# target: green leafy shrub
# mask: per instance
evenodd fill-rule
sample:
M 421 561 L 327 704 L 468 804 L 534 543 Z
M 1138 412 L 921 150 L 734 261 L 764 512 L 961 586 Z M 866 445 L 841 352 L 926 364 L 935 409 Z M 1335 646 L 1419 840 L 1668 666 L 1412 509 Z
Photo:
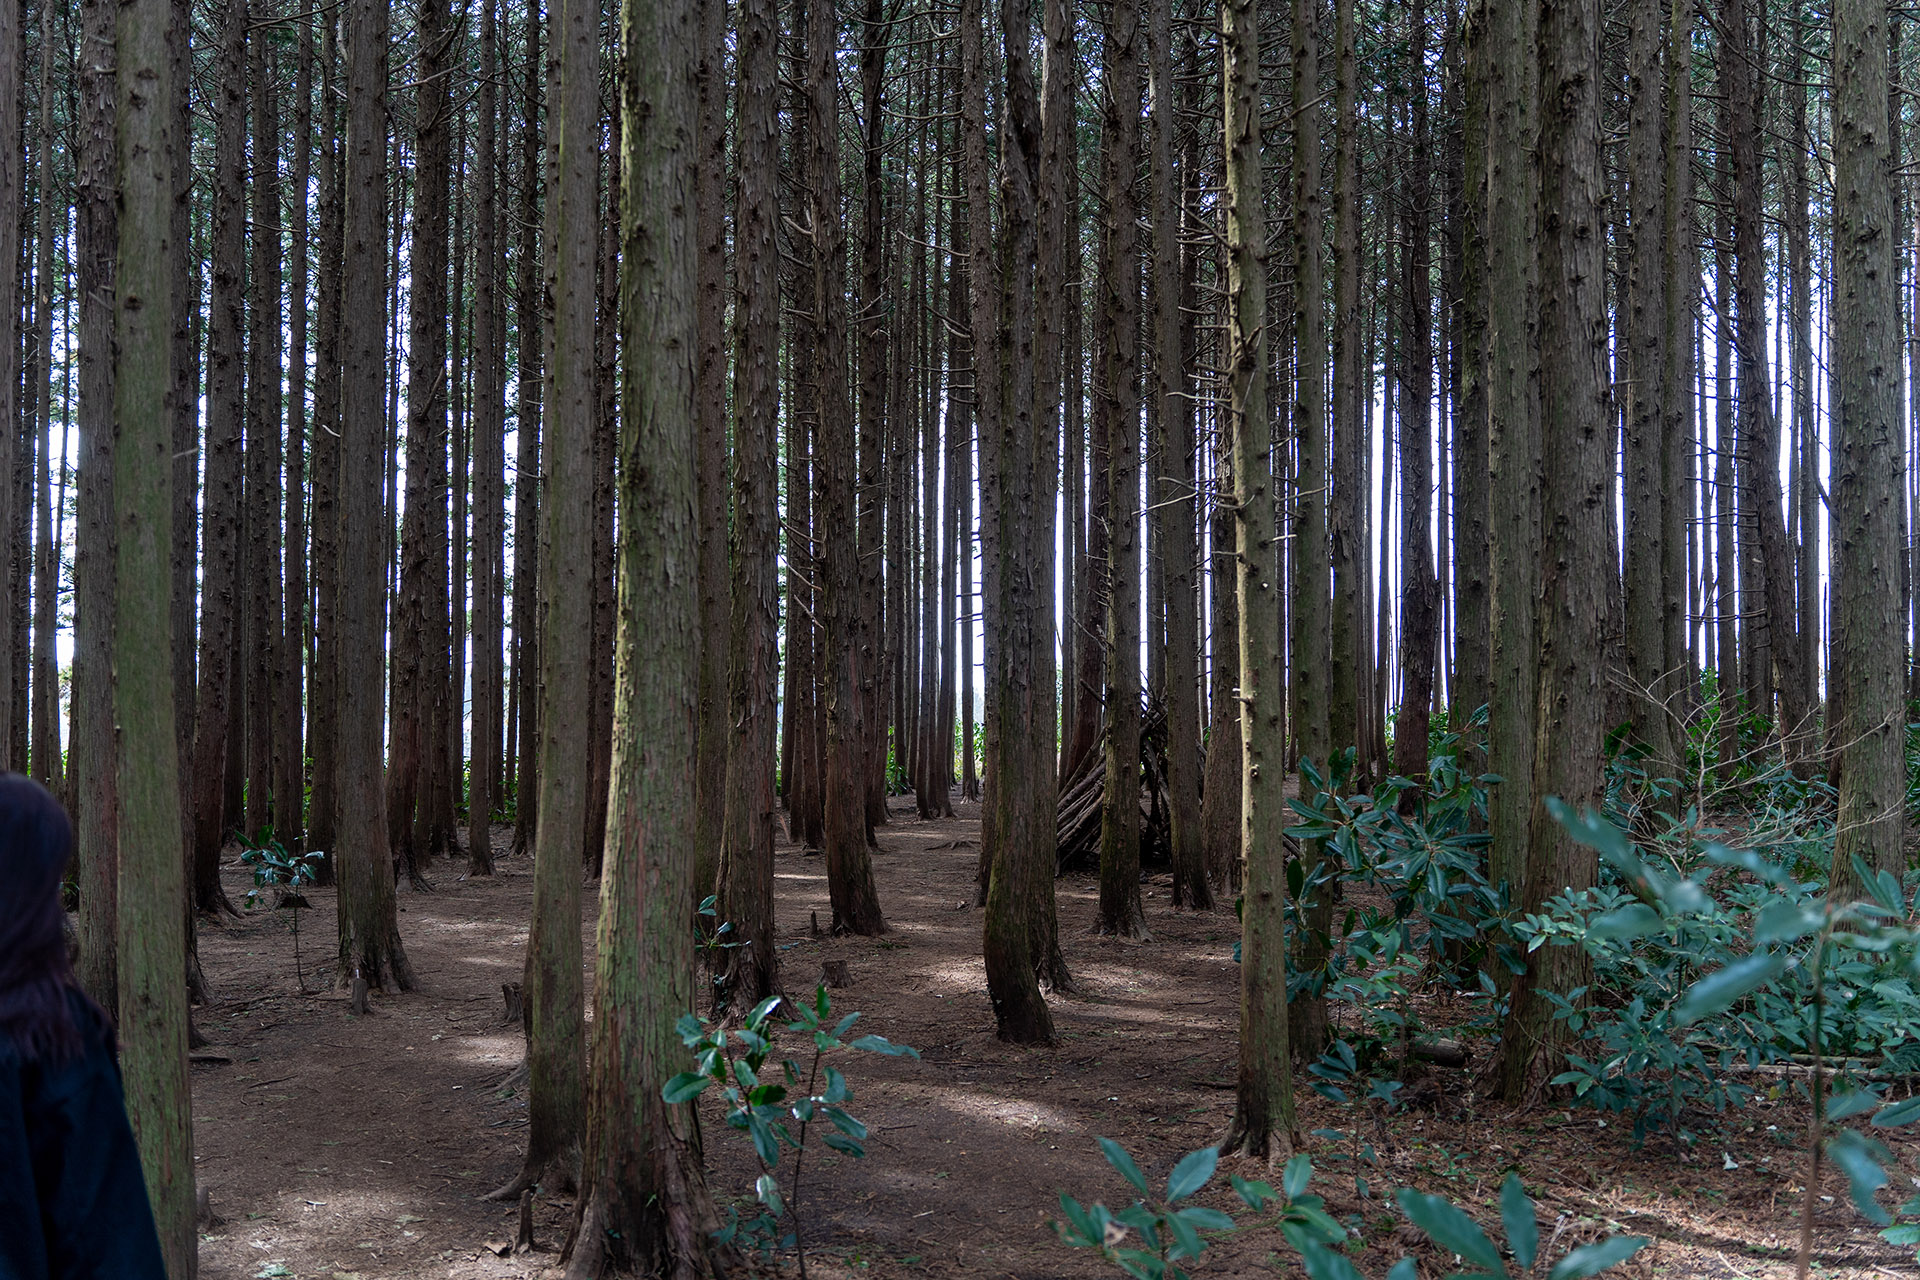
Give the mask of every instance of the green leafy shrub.
M 1186 1266 L 1197 1260 L 1213 1237 L 1253 1224 L 1236 1221 L 1224 1211 L 1187 1203 L 1211 1182 L 1217 1170 L 1217 1149 L 1206 1148 L 1184 1155 L 1169 1174 L 1163 1193 L 1157 1196 L 1131 1156 L 1117 1142 L 1100 1138 L 1101 1153 L 1138 1195 L 1133 1204 L 1118 1213 L 1097 1202 L 1089 1206 L 1062 1192 L 1060 1199 L 1063 1220 L 1053 1223 L 1058 1236 L 1070 1247 L 1090 1249 L 1133 1280 L 1190 1280 Z M 1444 1253 L 1467 1262 L 1469 1270 L 1448 1272 L 1448 1280 L 1543 1275 L 1549 1280 L 1586 1280 L 1631 1257 L 1649 1242 L 1646 1237 L 1616 1236 L 1572 1250 L 1541 1272 L 1537 1214 L 1517 1175 L 1509 1173 L 1501 1191 L 1501 1211 L 1509 1261 L 1470 1217 L 1446 1199 L 1403 1188 L 1395 1197 L 1404 1215 Z M 1307 1192 L 1314 1168 L 1308 1154 L 1292 1156 L 1283 1169 L 1280 1188 L 1232 1175 L 1229 1183 L 1246 1208 L 1261 1216 L 1256 1224 L 1275 1227 L 1313 1280 L 1362 1280 L 1361 1274 L 1341 1249 L 1349 1241 L 1349 1231 L 1326 1212 L 1323 1199 Z M 1388 1270 L 1385 1280 L 1415 1280 L 1419 1271 L 1413 1258 L 1403 1257 Z
M 269 891 L 273 897 L 272 909 L 289 911 L 294 944 L 297 983 L 302 995 L 307 992 L 300 949 L 299 912 L 309 906 L 301 890 L 315 883 L 318 871 L 325 858 L 324 851 L 312 851 L 299 855 L 292 854 L 274 836 L 271 828 L 266 828 L 243 848 L 240 860 L 252 870 L 253 884 L 245 896 L 245 905 L 249 911 L 259 906 Z
M 681 1016 L 676 1028 L 694 1057 L 696 1069 L 676 1075 L 662 1088 L 663 1099 L 670 1104 L 690 1103 L 711 1087 L 719 1087 L 726 1101 L 726 1125 L 748 1138 L 761 1170 L 753 1188 L 760 1212 L 746 1220 L 733 1210 L 719 1238 L 753 1248 L 768 1258 L 776 1248 L 793 1248 L 803 1277 L 807 1268 L 798 1209 L 807 1143 L 818 1120 L 831 1126 L 821 1139 L 826 1147 L 856 1159 L 864 1157 L 868 1128 L 844 1108 L 853 1098 L 853 1088 L 830 1059 L 850 1050 L 918 1058 L 918 1051 L 876 1035 L 845 1038 L 861 1014 L 851 1012 L 829 1027 L 832 1006 L 825 986 L 818 986 L 812 1003 L 794 1003 L 781 996 L 766 997 L 747 1014 L 744 1026 L 729 1031 L 722 1022 L 704 1022 L 692 1013 Z M 793 1020 L 783 1024 L 786 1032 L 810 1038 L 813 1052 L 804 1069 L 794 1057 L 777 1057 L 775 1016 L 783 1004 Z M 783 1189 L 780 1176 L 783 1165 L 788 1169 Z M 783 1220 L 790 1227 L 784 1236 L 779 1233 Z

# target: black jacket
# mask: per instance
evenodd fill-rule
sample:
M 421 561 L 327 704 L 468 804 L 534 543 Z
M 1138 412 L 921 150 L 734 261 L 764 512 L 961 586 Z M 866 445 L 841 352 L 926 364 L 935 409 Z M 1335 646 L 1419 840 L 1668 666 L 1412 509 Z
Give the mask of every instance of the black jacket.
M 24 1060 L 6 1035 L 0 1032 L 0 1280 L 167 1280 L 137 1149 L 126 1114 L 121 1079 L 110 1033 L 90 1004 L 76 995 L 70 1002 L 81 1030 L 85 1051 L 61 1063 Z

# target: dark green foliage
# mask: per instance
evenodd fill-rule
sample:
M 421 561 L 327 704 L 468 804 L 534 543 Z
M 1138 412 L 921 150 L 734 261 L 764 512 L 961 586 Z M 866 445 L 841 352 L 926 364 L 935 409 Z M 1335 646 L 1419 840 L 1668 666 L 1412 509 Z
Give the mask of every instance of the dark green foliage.
M 1201 1232 L 1220 1234 L 1255 1225 L 1275 1226 L 1312 1280 L 1363 1280 L 1342 1249 L 1350 1242 L 1349 1230 L 1326 1213 L 1322 1198 L 1307 1193 L 1314 1167 L 1308 1154 L 1296 1154 L 1284 1166 L 1280 1187 L 1232 1176 L 1229 1183 L 1255 1218 L 1238 1222 L 1222 1210 L 1182 1203 L 1204 1189 L 1216 1173 L 1217 1150 L 1209 1147 L 1188 1154 L 1174 1165 L 1163 1194 L 1157 1197 L 1129 1154 L 1115 1142 L 1101 1138 L 1101 1152 L 1139 1196 L 1129 1208 L 1116 1212 L 1097 1202 L 1089 1207 L 1063 1192 L 1060 1201 L 1064 1220 L 1053 1225 L 1068 1246 L 1091 1249 L 1133 1280 L 1189 1280 L 1185 1265 L 1199 1258 L 1208 1241 Z M 1444 1198 L 1402 1188 L 1395 1197 L 1403 1213 L 1446 1256 L 1458 1257 L 1468 1268 L 1446 1273 L 1448 1280 L 1534 1275 L 1540 1259 L 1537 1215 L 1516 1174 L 1509 1173 L 1502 1188 L 1500 1204 L 1509 1268 L 1501 1250 L 1467 1214 Z M 1649 1242 L 1645 1237 L 1615 1236 L 1571 1251 L 1544 1271 L 1547 1280 L 1584 1280 L 1630 1258 Z M 1419 1273 L 1414 1259 L 1403 1257 L 1388 1270 L 1385 1280 L 1413 1280 Z
M 299 942 L 299 911 L 310 907 L 300 890 L 315 883 L 326 856 L 324 851 L 312 851 L 302 855 L 291 854 L 275 836 L 271 827 L 266 827 L 242 850 L 241 861 L 251 868 L 254 882 L 244 898 L 248 910 L 258 906 L 267 889 L 274 892 L 273 910 L 289 909 L 294 942 L 297 982 L 302 993 L 306 992 Z
M 829 1026 L 831 1003 L 825 986 L 818 986 L 812 1003 L 796 1003 L 778 995 L 764 999 L 747 1014 L 744 1025 L 731 1031 L 721 1022 L 706 1023 L 688 1012 L 676 1024 L 683 1041 L 695 1057 L 696 1069 L 673 1076 L 661 1090 L 668 1104 L 690 1103 L 711 1087 L 720 1087 L 727 1105 L 726 1124 L 749 1139 L 762 1171 L 754 1185 L 760 1213 L 744 1220 L 735 1209 L 719 1235 L 723 1242 L 754 1246 L 768 1258 L 776 1248 L 794 1248 L 804 1277 L 806 1257 L 799 1233 L 798 1203 L 808 1134 L 818 1119 L 832 1126 L 821 1140 L 829 1148 L 856 1159 L 864 1157 L 867 1127 L 844 1108 L 854 1094 L 844 1075 L 826 1059 L 853 1050 L 918 1059 L 918 1051 L 873 1034 L 846 1040 L 860 1013 L 850 1013 Z M 812 1058 L 804 1068 L 794 1057 L 777 1057 L 775 1016 L 784 1004 L 793 1020 L 784 1024 L 787 1032 L 812 1039 Z M 780 1179 L 783 1163 L 790 1166 L 784 1191 Z M 791 1230 L 779 1235 L 783 1219 Z M 702 907 L 710 916 L 711 898 Z

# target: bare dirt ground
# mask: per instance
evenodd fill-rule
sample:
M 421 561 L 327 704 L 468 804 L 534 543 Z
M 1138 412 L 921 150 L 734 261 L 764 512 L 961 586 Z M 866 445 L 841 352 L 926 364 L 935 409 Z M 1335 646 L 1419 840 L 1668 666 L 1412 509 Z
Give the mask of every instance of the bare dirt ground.
M 862 1028 L 919 1048 L 920 1062 L 862 1055 L 843 1065 L 857 1093 L 850 1109 L 873 1130 L 865 1161 L 813 1155 L 804 1204 L 813 1270 L 823 1276 L 1091 1277 L 1105 1273 L 1096 1260 L 1058 1244 L 1049 1222 L 1061 1191 L 1122 1206 L 1127 1190 L 1097 1154 L 1095 1136 L 1118 1138 L 1157 1180 L 1182 1153 L 1218 1141 L 1231 1115 L 1238 1003 L 1234 913 L 1174 913 L 1164 876 L 1144 886 L 1152 940 L 1127 943 L 1090 935 L 1096 888 L 1088 878 L 1060 882 L 1061 929 L 1077 991 L 1052 1001 L 1060 1043 L 1046 1051 L 1009 1047 L 994 1039 L 979 953 L 980 914 L 969 906 L 978 850 L 976 805 L 951 821 L 921 823 L 899 802 L 874 861 L 891 933 L 877 940 L 813 936 L 811 919 L 829 915 L 822 860 L 783 844 L 777 860 L 780 959 L 788 992 L 810 994 L 826 960 L 847 960 L 852 986 L 833 993 L 836 1012 L 863 1011 Z M 211 1044 L 193 1068 L 196 1164 L 217 1221 L 203 1225 L 200 1274 L 213 1280 L 533 1277 L 553 1267 L 572 1209 L 565 1196 L 537 1202 L 537 1253 L 499 1256 L 514 1234 L 516 1208 L 480 1199 L 519 1169 L 525 1101 L 499 1086 L 521 1059 L 520 1028 L 502 1023 L 501 983 L 519 980 L 531 897 L 530 860 L 503 856 L 492 879 L 463 879 L 464 860 L 440 864 L 432 892 L 401 891 L 401 928 L 421 989 L 374 998 L 370 1016 L 351 1017 L 343 990 L 300 994 L 285 911 L 201 924 L 200 953 L 219 1002 L 196 1015 Z M 1804 1166 L 1805 1109 L 1788 1102 L 1763 1103 L 1710 1124 L 1691 1150 L 1632 1149 L 1628 1134 L 1587 1112 L 1554 1110 L 1517 1116 L 1473 1096 L 1473 1073 L 1440 1070 L 1409 1088 L 1417 1104 L 1389 1117 L 1326 1101 L 1301 1088 L 1301 1127 L 1330 1211 L 1362 1233 L 1361 1269 L 1374 1276 L 1420 1243 L 1388 1198 L 1398 1185 L 1442 1193 L 1494 1225 L 1500 1179 L 1519 1170 L 1558 1249 L 1619 1230 L 1656 1239 L 1620 1276 L 1778 1277 L 1792 1275 Z M 1817 1216 L 1817 1275 L 1913 1277 L 1913 1254 L 1885 1244 L 1849 1206 L 1842 1180 L 1827 1172 Z M 1296 1260 L 1270 1228 L 1223 1239 L 1194 1268 L 1198 1276 L 1299 1275 Z M 724 1203 L 747 1204 L 752 1157 L 713 1110 L 705 1116 L 712 1184 Z M 308 988 L 331 975 L 334 901 L 320 890 L 302 919 Z M 1255 1161 L 1229 1161 L 1207 1202 L 1230 1208 L 1224 1172 L 1269 1176 Z M 1920 1141 L 1907 1141 L 1895 1190 L 1920 1172 Z M 1370 1147 L 1366 1197 L 1355 1188 L 1353 1156 Z M 593 893 L 582 926 L 591 981 Z M 237 865 L 226 874 L 236 903 L 247 882 Z M 1446 1260 L 1425 1257 L 1423 1275 L 1441 1275 Z

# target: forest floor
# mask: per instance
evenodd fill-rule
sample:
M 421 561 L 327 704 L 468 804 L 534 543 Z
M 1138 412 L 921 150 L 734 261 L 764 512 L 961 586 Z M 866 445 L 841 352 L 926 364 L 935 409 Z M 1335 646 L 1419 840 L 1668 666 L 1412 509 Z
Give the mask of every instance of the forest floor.
M 899 800 L 873 861 L 891 932 L 879 939 L 815 937 L 810 924 L 829 915 L 823 860 L 783 843 L 777 861 L 780 963 L 788 991 L 810 993 L 826 960 L 846 960 L 852 985 L 833 993 L 836 1012 L 863 1011 L 862 1029 L 918 1048 L 920 1061 L 859 1055 L 843 1065 L 857 1095 L 849 1109 L 872 1128 L 865 1161 L 814 1155 L 803 1206 L 814 1276 L 1088 1278 L 1113 1272 L 1057 1241 L 1050 1225 L 1061 1192 L 1124 1206 L 1127 1188 L 1098 1155 L 1096 1135 L 1120 1140 L 1157 1184 L 1180 1154 L 1219 1140 L 1232 1113 L 1239 995 L 1233 911 L 1173 912 L 1164 875 L 1144 885 L 1150 941 L 1093 937 L 1096 884 L 1084 876 L 1059 882 L 1061 936 L 1077 990 L 1051 1000 L 1059 1044 L 1048 1050 L 1013 1048 L 995 1040 L 980 957 L 980 914 L 969 905 L 979 846 L 977 805 L 950 821 L 922 822 Z M 411 994 L 375 995 L 369 1016 L 351 1017 L 344 990 L 299 994 L 286 913 L 262 911 L 200 926 L 200 952 L 218 1003 L 196 1014 L 210 1045 L 193 1068 L 195 1161 L 215 1218 L 202 1225 L 201 1276 L 216 1280 L 534 1277 L 552 1268 L 571 1213 L 567 1197 L 536 1202 L 536 1253 L 512 1256 L 517 1209 L 480 1198 L 518 1171 L 525 1134 L 525 1097 L 500 1086 L 523 1056 L 519 1026 L 503 1024 L 501 984 L 519 981 L 531 899 L 530 859 L 501 856 L 494 878 L 465 879 L 464 860 L 439 864 L 431 892 L 401 891 L 401 931 L 421 987 Z M 1391 1188 L 1408 1185 L 1448 1196 L 1498 1231 L 1497 1188 L 1508 1169 L 1519 1169 L 1557 1251 L 1617 1231 L 1655 1238 L 1620 1277 L 1778 1277 L 1792 1275 L 1804 1173 L 1805 1108 L 1771 1101 L 1701 1123 L 1691 1149 L 1655 1142 L 1635 1151 L 1628 1132 L 1584 1110 L 1515 1114 L 1474 1096 L 1475 1072 L 1438 1069 L 1407 1087 L 1413 1105 L 1387 1117 L 1301 1093 L 1301 1127 L 1331 1213 L 1360 1227 L 1368 1276 L 1423 1244 L 1390 1202 Z M 1913 1277 L 1913 1252 L 1886 1245 L 1849 1204 L 1842 1178 L 1828 1169 L 1816 1213 L 1816 1275 Z M 1298 1275 L 1296 1256 L 1264 1227 L 1221 1240 L 1194 1267 L 1198 1276 Z M 710 1182 L 723 1204 L 749 1204 L 752 1156 L 706 1104 Z M 316 891 L 301 939 L 309 990 L 332 971 L 333 894 Z M 1223 1174 L 1276 1178 L 1256 1161 L 1232 1160 L 1202 1202 L 1237 1209 Z M 1920 1183 L 1920 1140 L 1898 1144 L 1897 1186 Z M 1429 1026 L 1457 1025 L 1475 1012 L 1468 1003 L 1422 1009 Z M 595 896 L 587 891 L 582 929 L 591 980 Z M 1361 1168 L 1372 1194 L 1358 1194 L 1352 1160 L 1364 1141 L 1374 1157 Z M 236 863 L 225 881 L 237 904 L 248 880 Z

